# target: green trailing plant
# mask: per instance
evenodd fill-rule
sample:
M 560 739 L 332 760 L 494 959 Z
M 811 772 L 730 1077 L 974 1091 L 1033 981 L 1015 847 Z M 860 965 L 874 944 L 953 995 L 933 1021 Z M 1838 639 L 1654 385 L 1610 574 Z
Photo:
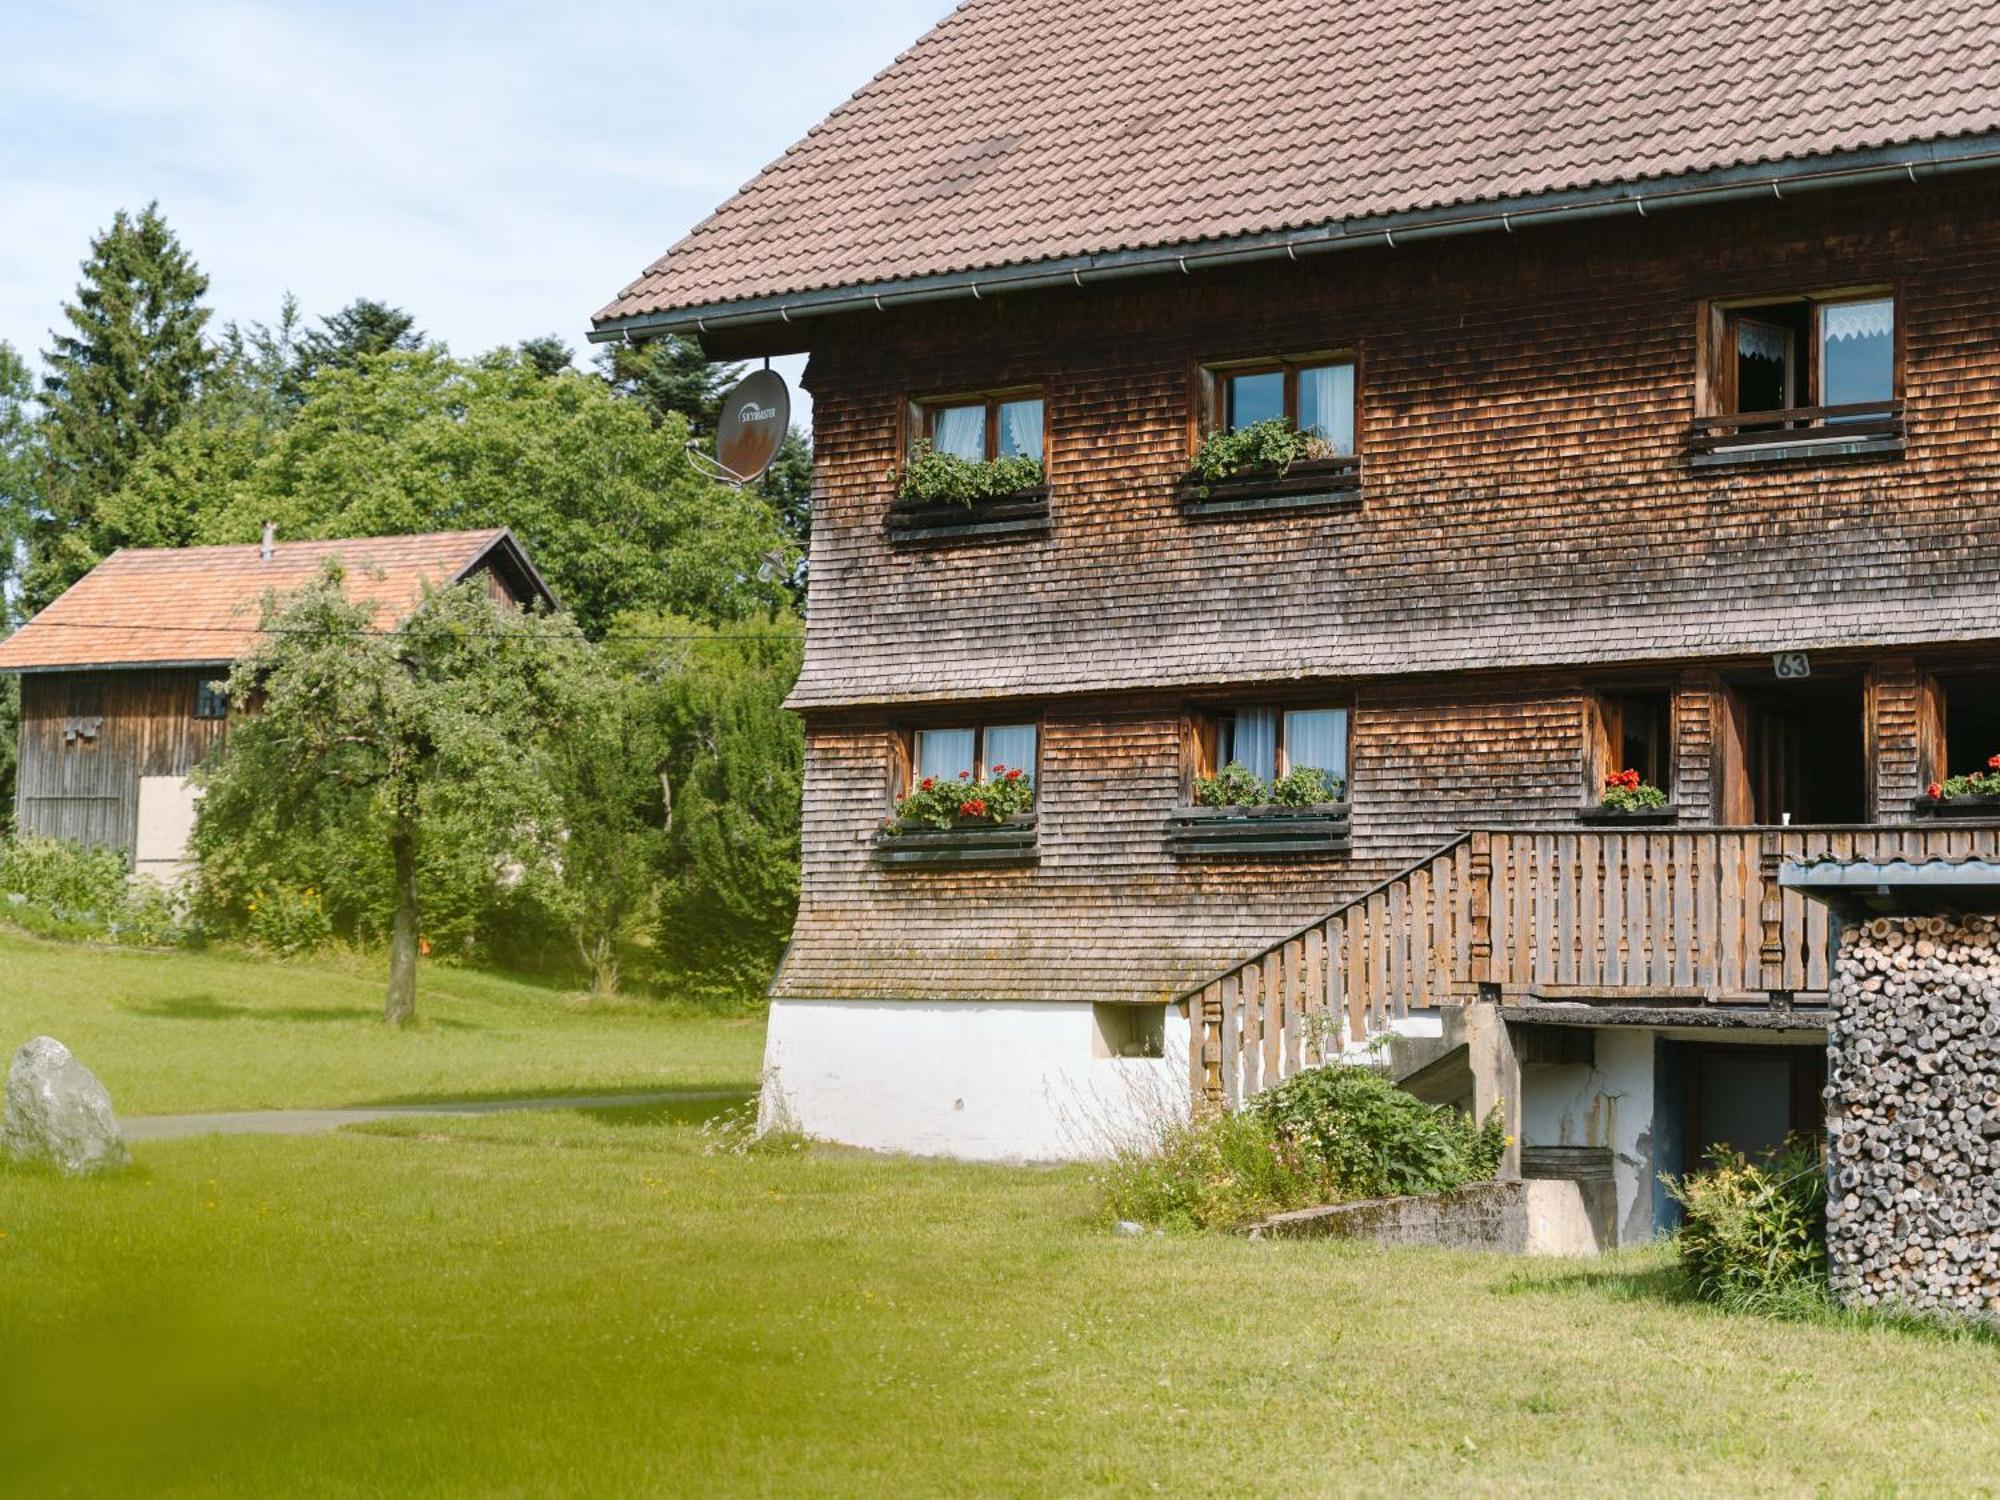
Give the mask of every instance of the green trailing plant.
M 1945 800 L 1965 796 L 2000 797 L 2000 754 L 1989 758 L 1988 770 L 1949 777 L 1941 782 L 1933 782 L 1926 788 L 1926 796 L 1933 801 Z
M 1206 807 L 1255 807 L 1270 806 L 1303 807 L 1338 801 L 1344 796 L 1344 780 L 1317 768 L 1301 766 L 1270 782 L 1260 778 L 1238 762 L 1231 762 L 1214 776 L 1197 778 L 1195 785 L 1196 803 Z
M 1333 447 L 1314 434 L 1298 430 L 1282 419 L 1273 418 L 1233 430 L 1217 430 L 1207 435 L 1197 451 L 1192 466 L 1193 473 L 1207 484 L 1245 473 L 1270 473 L 1281 476 L 1298 462 L 1336 457 Z
M 1666 806 L 1668 800 L 1665 792 L 1660 788 L 1644 781 L 1637 770 L 1626 769 L 1606 777 L 1601 804 L 1605 809 L 1623 812 L 1642 811 Z
M 967 507 L 1042 485 L 1045 472 L 1041 460 L 1023 455 L 976 461 L 937 451 L 928 440 L 919 440 L 912 446 L 910 457 L 899 475 L 893 468 L 890 472 L 899 500 L 913 504 L 949 504 Z
M 974 780 L 967 772 L 952 780 L 926 776 L 897 805 L 894 824 L 900 831 L 923 827 L 946 829 L 963 824 L 998 823 L 1032 808 L 1035 799 L 1032 777 L 1022 769 L 996 765 L 985 779 Z
M 1722 1146 L 1711 1153 L 1708 1171 L 1661 1180 L 1686 1213 L 1679 1237 L 1680 1260 L 1694 1294 L 1734 1312 L 1787 1312 L 1819 1307 L 1826 1303 L 1826 1178 L 1820 1142 L 1795 1136 L 1767 1161 L 1752 1162 Z

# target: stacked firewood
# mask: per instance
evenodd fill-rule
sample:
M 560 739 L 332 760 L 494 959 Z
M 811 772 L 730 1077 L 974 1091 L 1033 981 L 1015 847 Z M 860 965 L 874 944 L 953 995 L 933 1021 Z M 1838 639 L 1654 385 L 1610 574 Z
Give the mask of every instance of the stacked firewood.
M 2000 1023 L 2000 924 L 1988 916 L 1876 918 L 1843 931 L 1833 990 L 1834 1020 L 1829 1039 L 1829 1245 L 1834 1291 L 1844 1302 L 1925 1312 L 2000 1313 Z

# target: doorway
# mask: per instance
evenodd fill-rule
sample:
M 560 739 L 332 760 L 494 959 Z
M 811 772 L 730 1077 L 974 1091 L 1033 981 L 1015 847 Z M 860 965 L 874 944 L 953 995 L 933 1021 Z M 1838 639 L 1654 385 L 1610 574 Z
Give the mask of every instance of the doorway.
M 1866 822 L 1869 802 L 1864 681 L 1858 676 L 1731 684 L 1728 694 L 1734 752 L 1724 782 L 1723 822 L 1765 824 L 1845 824 Z
M 1676 1177 L 1703 1169 L 1712 1151 L 1724 1147 L 1753 1160 L 1771 1157 L 1791 1135 L 1818 1136 L 1824 1133 L 1823 1091 L 1827 1075 L 1824 1045 L 1743 1045 L 1660 1039 L 1656 1042 L 1653 1134 L 1656 1172 Z M 1662 1233 L 1679 1226 L 1680 1207 L 1661 1188 L 1655 1188 L 1655 1225 Z

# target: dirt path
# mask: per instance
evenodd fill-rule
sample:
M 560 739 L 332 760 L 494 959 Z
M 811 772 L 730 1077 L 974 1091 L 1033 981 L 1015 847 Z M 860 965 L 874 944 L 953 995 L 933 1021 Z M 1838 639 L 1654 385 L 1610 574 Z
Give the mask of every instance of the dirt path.
M 329 1132 L 347 1125 L 416 1116 L 474 1116 L 515 1111 L 637 1107 L 657 1103 L 719 1101 L 745 1097 L 740 1089 L 501 1099 L 447 1103 L 223 1112 L 122 1117 L 121 1122 L 129 1141 L 149 1141 L 212 1134 L 296 1135 Z

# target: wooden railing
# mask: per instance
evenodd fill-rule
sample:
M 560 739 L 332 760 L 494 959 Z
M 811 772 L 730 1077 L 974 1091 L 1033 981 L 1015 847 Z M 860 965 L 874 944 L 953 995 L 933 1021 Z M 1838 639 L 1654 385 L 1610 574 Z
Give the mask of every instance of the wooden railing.
M 1701 416 L 1692 421 L 1689 431 L 1689 451 L 1698 454 L 1716 454 L 1757 447 L 1821 441 L 1860 442 L 1885 442 L 1903 437 L 1903 402 L 1888 401 Z
M 1465 1000 L 1671 1003 L 1817 1002 L 1828 988 L 1829 918 L 1826 908 L 1778 885 L 1777 870 L 1785 861 L 2000 858 L 2000 824 L 1949 827 L 1715 828 L 1625 832 L 1572 828 L 1474 831 L 1185 996 L 1191 1019 L 1190 1084 L 1198 1101 L 1231 1106 L 1303 1068 L 1329 1060 L 1415 1012 Z

